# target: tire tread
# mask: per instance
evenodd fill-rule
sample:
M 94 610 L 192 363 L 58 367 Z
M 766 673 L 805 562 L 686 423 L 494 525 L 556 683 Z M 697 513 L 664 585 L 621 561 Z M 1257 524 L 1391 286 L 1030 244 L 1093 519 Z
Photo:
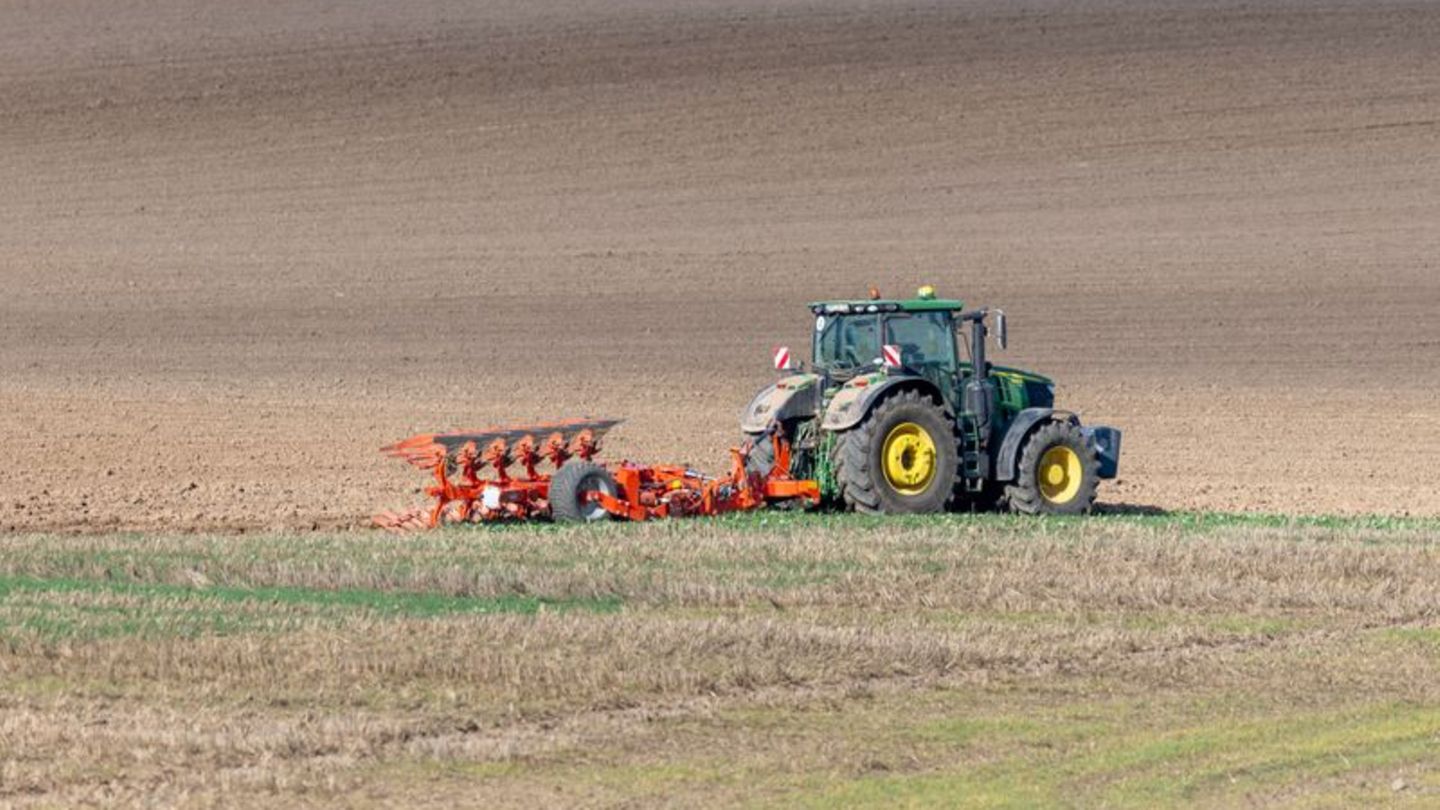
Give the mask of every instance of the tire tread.
M 614 479 L 606 468 L 595 462 L 579 460 L 572 460 L 559 468 L 551 478 L 548 493 L 552 519 L 565 522 L 584 522 L 589 519 L 583 509 L 580 499 L 581 486 L 590 478 L 598 476 L 609 482 L 610 490 L 615 491 Z

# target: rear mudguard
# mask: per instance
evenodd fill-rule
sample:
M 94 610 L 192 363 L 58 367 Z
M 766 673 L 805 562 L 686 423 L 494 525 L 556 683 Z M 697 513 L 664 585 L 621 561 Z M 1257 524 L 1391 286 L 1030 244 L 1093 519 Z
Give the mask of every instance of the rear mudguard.
M 818 413 L 821 399 L 820 376 L 812 374 L 797 374 L 785 377 L 760 391 L 745 408 L 741 415 L 741 428 L 745 433 L 757 434 L 766 430 L 772 422 L 804 417 L 813 417 Z
M 1016 479 L 1018 462 L 1025 440 L 1040 424 L 1054 419 L 1080 425 L 1079 417 L 1073 413 L 1047 408 L 1029 408 L 1019 412 L 1008 428 L 997 452 L 995 461 L 996 481 L 1012 481 Z M 1088 444 L 1094 448 L 1099 462 L 1098 476 L 1102 479 L 1112 479 L 1117 476 L 1121 443 L 1121 430 L 1106 426 L 1082 426 L 1082 431 Z
M 890 393 L 899 388 L 913 388 L 923 391 L 938 401 L 944 402 L 939 391 L 927 379 L 917 376 L 898 376 L 882 373 L 858 376 L 851 380 L 833 396 L 827 408 L 821 428 L 827 431 L 838 431 L 850 429 L 863 420 L 873 406 Z M 946 406 L 945 414 L 953 419 L 953 412 Z

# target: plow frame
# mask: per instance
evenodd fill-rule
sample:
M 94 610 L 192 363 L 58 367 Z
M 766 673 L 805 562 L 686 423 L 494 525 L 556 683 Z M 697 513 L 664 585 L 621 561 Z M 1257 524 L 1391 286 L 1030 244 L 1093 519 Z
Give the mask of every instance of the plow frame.
M 433 502 L 427 509 L 382 513 L 373 520 L 377 527 L 400 531 L 437 527 L 446 523 L 489 522 L 551 517 L 550 488 L 553 475 L 539 472 L 538 466 L 545 461 L 557 470 L 572 458 L 590 462 L 600 448 L 600 438 L 616 421 L 573 421 L 522 428 L 450 434 L 422 434 L 384 448 L 385 453 L 431 471 L 435 482 L 423 491 Z M 779 431 L 773 431 L 760 439 L 773 442 L 776 464 L 766 476 L 751 472 L 745 466 L 754 442 L 730 449 L 730 471 L 724 476 L 711 476 L 682 465 L 638 465 L 627 462 L 602 467 L 615 483 L 614 494 L 596 490 L 581 494 L 586 502 L 598 504 L 609 517 L 633 521 L 676 517 L 709 516 L 756 509 L 779 502 L 802 502 L 812 506 L 821 502 L 818 482 L 789 477 L 790 444 Z M 524 471 L 520 477 L 511 476 L 508 468 L 517 465 Z
M 670 517 L 711 516 L 740 511 L 749 511 L 782 501 L 807 501 L 811 506 L 820 504 L 818 482 L 790 478 L 788 472 L 789 445 L 777 431 L 767 439 L 775 443 L 776 459 L 784 459 L 766 476 L 748 472 L 745 466 L 751 447 L 731 448 L 732 466 L 729 474 L 721 477 L 708 476 L 684 466 L 639 466 L 623 464 L 611 471 L 619 491 L 614 496 L 598 491 L 586 493 L 587 499 L 598 504 L 614 517 L 635 521 Z

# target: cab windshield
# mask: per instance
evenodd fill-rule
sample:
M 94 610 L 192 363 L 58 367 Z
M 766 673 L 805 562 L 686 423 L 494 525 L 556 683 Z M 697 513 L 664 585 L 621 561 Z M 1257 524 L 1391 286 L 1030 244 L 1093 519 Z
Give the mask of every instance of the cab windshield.
M 817 316 L 813 358 L 817 367 L 843 372 L 874 363 L 880 353 L 879 316 L 874 314 L 836 316 Z

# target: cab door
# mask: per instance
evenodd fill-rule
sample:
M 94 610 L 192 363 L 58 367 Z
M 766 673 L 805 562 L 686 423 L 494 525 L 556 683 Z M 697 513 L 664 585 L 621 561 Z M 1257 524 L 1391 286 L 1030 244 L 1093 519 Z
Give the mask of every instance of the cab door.
M 884 319 L 884 343 L 899 346 L 905 366 L 932 382 L 943 394 L 952 410 L 956 407 L 960 382 L 955 343 L 955 336 L 949 314 L 943 311 L 926 312 L 899 312 L 887 314 Z

